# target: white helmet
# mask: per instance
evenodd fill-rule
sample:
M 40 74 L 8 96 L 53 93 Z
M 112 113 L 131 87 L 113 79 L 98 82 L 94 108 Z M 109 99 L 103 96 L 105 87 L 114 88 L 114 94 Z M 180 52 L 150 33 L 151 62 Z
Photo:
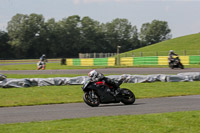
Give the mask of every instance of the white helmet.
M 170 50 L 169 53 L 174 53 L 174 51 L 172 50 Z
M 93 70 L 89 72 L 88 75 L 89 77 L 93 78 L 97 77 L 98 73 L 97 74 L 96 70 Z

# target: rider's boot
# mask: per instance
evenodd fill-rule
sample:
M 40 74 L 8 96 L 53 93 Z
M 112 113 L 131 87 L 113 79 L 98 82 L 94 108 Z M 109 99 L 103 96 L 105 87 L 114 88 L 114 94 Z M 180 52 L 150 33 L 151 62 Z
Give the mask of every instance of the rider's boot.
M 115 91 L 115 95 L 118 95 L 120 92 L 120 88 L 117 88 Z
M 115 96 L 119 94 L 120 92 L 120 88 L 116 88 L 118 89 L 115 89 L 111 91 L 110 92 L 111 95 Z

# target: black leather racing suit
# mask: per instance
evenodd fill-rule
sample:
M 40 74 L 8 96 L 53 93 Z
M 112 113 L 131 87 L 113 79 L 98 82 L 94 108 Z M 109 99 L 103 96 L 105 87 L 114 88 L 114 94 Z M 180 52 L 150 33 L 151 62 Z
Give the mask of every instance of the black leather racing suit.
M 108 77 L 104 77 L 99 80 L 102 81 L 106 83 L 108 85 L 113 87 L 114 90 L 115 88 L 115 90 L 119 88 L 119 87 L 122 83 L 123 81 L 122 80 L 118 81 L 113 80 L 115 79 L 106 78 Z
M 118 81 L 115 80 L 104 76 L 104 75 L 100 73 L 99 72 L 97 76 L 92 78 L 93 81 L 101 81 L 105 82 L 108 86 L 111 86 L 111 90 L 115 92 L 117 91 L 117 94 L 119 90 L 119 86 L 123 83 L 123 79 L 122 79 Z

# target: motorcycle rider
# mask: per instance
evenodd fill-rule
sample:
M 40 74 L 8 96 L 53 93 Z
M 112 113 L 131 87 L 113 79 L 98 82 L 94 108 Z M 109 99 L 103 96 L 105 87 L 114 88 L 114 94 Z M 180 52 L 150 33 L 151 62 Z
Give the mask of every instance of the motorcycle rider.
M 47 61 L 46 56 L 44 53 L 40 58 L 40 61 Z
M 102 81 L 108 85 L 112 87 L 113 91 L 111 91 L 112 96 L 113 95 L 117 95 L 119 92 L 119 87 L 122 83 L 124 79 L 123 77 L 120 81 L 117 82 L 114 80 L 104 76 L 102 73 L 99 73 L 95 70 L 93 70 L 89 72 L 88 75 L 91 79 L 93 81 L 97 82 L 98 81 Z
M 42 70 L 45 70 L 45 62 L 47 62 L 46 55 L 44 53 L 40 58 L 40 60 L 37 64 L 37 70 L 40 70 L 42 67 Z
M 174 61 L 174 57 L 173 59 L 174 54 L 176 56 L 178 56 L 178 54 L 175 54 L 173 50 L 171 50 L 169 51 L 168 60 L 169 64 L 173 63 Z

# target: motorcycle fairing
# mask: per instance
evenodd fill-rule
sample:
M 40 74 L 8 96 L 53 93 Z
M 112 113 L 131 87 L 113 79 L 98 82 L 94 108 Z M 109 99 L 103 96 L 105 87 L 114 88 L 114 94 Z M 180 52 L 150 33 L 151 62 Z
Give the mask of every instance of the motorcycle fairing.
M 92 89 L 95 91 L 100 98 L 101 103 L 105 103 L 118 102 L 116 103 L 120 102 L 120 99 L 113 96 L 110 92 L 111 91 L 109 87 L 103 83 L 102 82 L 96 83 L 99 85 L 95 85 L 97 84 L 93 82 L 88 83 L 90 84 L 85 85 L 86 88 L 84 90 L 84 86 L 83 89 L 84 91 L 88 91 Z

